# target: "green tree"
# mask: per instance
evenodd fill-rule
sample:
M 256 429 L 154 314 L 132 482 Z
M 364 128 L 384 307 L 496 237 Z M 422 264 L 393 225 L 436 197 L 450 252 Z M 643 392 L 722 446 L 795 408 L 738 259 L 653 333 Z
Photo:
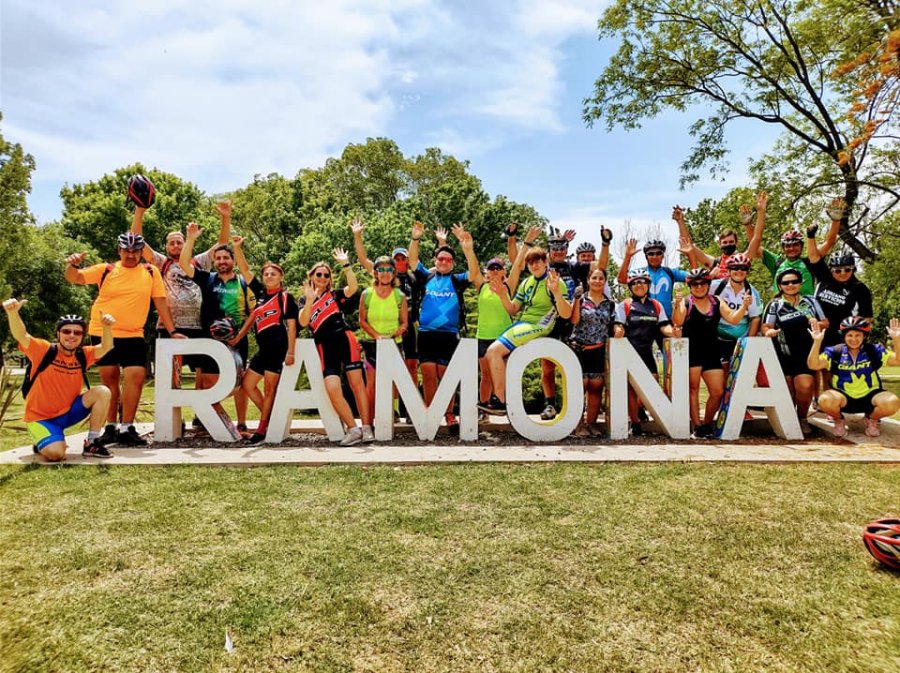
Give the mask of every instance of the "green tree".
M 28 207 L 27 196 L 31 190 L 31 173 L 36 168 L 33 156 L 25 152 L 20 144 L 7 141 L 0 132 L 0 298 L 9 298 L 11 289 L 9 282 L 12 263 L 21 252 L 28 249 L 26 243 L 27 227 L 35 222 Z M 0 122 L 2 122 L 2 113 L 0 113 Z
M 214 208 L 214 202 L 195 185 L 173 174 L 154 169 L 148 170 L 140 163 L 120 168 L 94 181 L 64 186 L 60 193 L 63 203 L 62 225 L 65 233 L 95 249 L 103 260 L 116 260 L 116 237 L 130 228 L 132 212 L 125 204 L 128 179 L 132 174 L 141 173 L 149 177 L 156 187 L 156 200 L 145 216 L 143 232 L 149 244 L 158 249 L 163 248 L 166 232 L 183 229 L 188 222 L 195 221 L 203 228 L 206 235 L 201 241 L 211 244 L 218 229 L 218 220 Z
M 849 153 L 848 138 L 853 136 L 852 122 L 844 114 L 852 101 L 855 82 L 831 76 L 835 68 L 879 40 L 885 28 L 884 2 L 849 0 L 724 0 L 712 4 L 701 0 L 616 0 L 604 13 L 598 25 L 601 38 L 618 38 L 619 48 L 596 81 L 593 95 L 584 101 L 583 116 L 588 125 L 602 119 L 608 128 L 620 126 L 630 130 L 667 109 L 702 108 L 703 116 L 690 127 L 696 143 L 682 166 L 682 186 L 698 179 L 703 168 L 718 176 L 728 169 L 725 131 L 732 121 L 744 119 L 777 126 L 784 132 L 774 161 L 796 180 L 781 182 L 795 191 L 787 196 L 794 201 L 815 201 L 820 208 L 828 196 L 841 195 L 851 207 L 841 226 L 841 238 L 864 259 L 873 260 L 876 254 L 863 230 L 885 215 L 900 197 L 895 190 L 872 178 L 868 163 L 876 147 L 894 144 L 890 138 L 871 138 Z M 887 197 L 889 207 L 871 207 Z M 851 209 L 860 200 L 864 207 Z
M 249 261 L 257 267 L 267 260 L 285 260 L 294 242 L 302 232 L 302 189 L 299 177 L 292 180 L 273 172 L 265 177 L 257 175 L 249 185 L 236 191 L 229 195 L 233 202 L 233 231 L 249 238 L 245 250 Z

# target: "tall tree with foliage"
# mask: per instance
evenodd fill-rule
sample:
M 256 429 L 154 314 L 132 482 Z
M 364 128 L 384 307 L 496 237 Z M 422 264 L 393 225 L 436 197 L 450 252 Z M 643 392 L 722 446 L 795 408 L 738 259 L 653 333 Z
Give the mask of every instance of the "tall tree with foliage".
M 741 118 L 779 127 L 783 132 L 781 143 L 772 160 L 794 179 L 782 181 L 794 191 L 789 196 L 795 203 L 814 200 L 819 208 L 832 196 L 842 196 L 851 207 L 841 224 L 840 237 L 862 258 L 870 261 L 877 257 L 869 227 L 889 212 L 900 197 L 891 181 L 877 175 L 885 166 L 877 150 L 895 146 L 895 140 L 869 138 L 852 152 L 848 152 L 849 139 L 855 136 L 852 122 L 845 115 L 854 94 L 855 81 L 832 76 L 839 64 L 846 63 L 881 37 L 886 23 L 881 0 L 777 0 L 723 0 L 713 3 L 702 0 L 615 0 L 599 21 L 600 37 L 619 39 L 619 48 L 595 83 L 594 95 L 584 101 L 583 117 L 589 125 L 601 120 L 609 127 L 638 128 L 642 121 L 668 110 L 702 109 L 704 115 L 690 127 L 696 143 L 682 166 L 682 186 L 698 179 L 703 168 L 718 176 L 728 169 L 726 131 L 729 124 Z

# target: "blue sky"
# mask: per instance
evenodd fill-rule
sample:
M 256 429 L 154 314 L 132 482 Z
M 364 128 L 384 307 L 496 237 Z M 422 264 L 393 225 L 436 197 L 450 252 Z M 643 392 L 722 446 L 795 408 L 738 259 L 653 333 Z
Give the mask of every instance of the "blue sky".
M 743 183 L 747 157 L 763 153 L 774 141 L 774 131 L 745 123 L 730 134 L 732 171 L 726 183 L 706 181 L 683 192 L 678 190 L 678 168 L 692 143 L 686 132 L 695 115 L 666 114 L 629 133 L 586 128 L 581 120 L 581 102 L 616 45 L 597 41 L 595 26 L 605 2 L 578 0 L 512 0 L 487 3 L 414 0 L 249 3 L 243 0 L 155 1 L 151 3 L 4 0 L 0 12 L 0 99 L 5 137 L 22 144 L 37 160 L 30 206 L 42 223 L 60 217 L 59 188 L 64 184 L 89 180 L 136 161 L 176 173 L 212 194 L 246 185 L 256 173 L 293 175 L 299 168 L 319 166 L 349 143 L 380 135 L 395 139 L 408 156 L 434 145 L 469 162 L 488 192 L 532 204 L 555 224 L 592 238 L 600 223 L 621 233 L 627 220 L 637 232 L 662 223 L 668 234 L 671 205 L 690 205 Z

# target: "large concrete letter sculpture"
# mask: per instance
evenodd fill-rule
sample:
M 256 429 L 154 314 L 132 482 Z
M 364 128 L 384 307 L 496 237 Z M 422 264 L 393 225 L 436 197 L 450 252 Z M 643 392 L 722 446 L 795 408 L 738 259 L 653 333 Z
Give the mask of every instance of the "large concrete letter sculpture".
M 325 388 L 320 359 L 312 339 L 297 339 L 295 343 L 295 364 L 284 368 L 279 382 L 265 443 L 279 443 L 289 436 L 294 409 L 317 409 L 328 437 L 332 441 L 339 441 L 344 435 L 341 421 L 330 402 Z M 309 390 L 296 390 L 297 381 L 302 367 L 305 367 L 310 386 Z
M 763 337 L 745 337 L 740 339 L 732 359 L 725 394 L 716 425 L 716 435 L 723 439 L 734 440 L 739 438 L 745 412 L 748 406 L 764 408 L 774 431 L 779 437 L 792 440 L 799 440 L 803 438 L 796 411 L 771 339 Z M 755 380 L 760 363 L 765 370 L 770 387 L 755 387 Z
M 672 438 L 685 439 L 690 436 L 688 340 L 684 339 L 670 339 L 671 391 L 671 401 L 665 394 L 660 386 L 656 372 L 651 372 L 630 343 L 624 338 L 610 339 L 608 346 L 609 355 L 610 435 L 611 439 L 627 439 L 629 430 L 627 407 L 627 389 L 630 382 L 640 398 L 664 431 Z
M 212 406 L 226 398 L 234 390 L 237 373 L 237 369 L 231 352 L 226 345 L 212 339 L 157 339 L 156 344 L 155 379 L 155 431 L 155 441 L 171 441 L 181 436 L 182 408 L 189 407 L 193 409 L 213 439 L 220 442 L 234 442 L 234 438 Z M 217 362 L 220 374 L 217 382 L 212 388 L 200 390 L 190 389 L 172 389 L 173 358 L 177 355 L 203 354 L 213 358 Z
M 478 370 L 477 357 L 477 340 L 461 339 L 441 380 L 431 405 L 426 407 L 416 385 L 410 376 L 395 344 L 391 340 L 382 339 L 377 342 L 377 353 L 375 419 L 375 436 L 378 441 L 387 441 L 393 438 L 392 396 L 394 384 L 421 441 L 429 441 L 434 439 L 449 405 L 458 387 L 460 391 L 460 439 L 468 441 L 478 440 L 477 418 Z
M 581 366 L 576 355 L 570 348 L 558 340 L 547 338 L 537 338 L 512 351 L 508 359 L 506 377 L 507 415 L 512 426 L 520 435 L 532 441 L 552 442 L 562 440 L 574 431 L 582 417 L 584 400 Z M 531 362 L 539 358 L 554 361 L 561 371 L 564 391 L 563 407 L 555 420 L 548 423 L 540 423 L 532 420 L 526 413 L 523 402 L 521 381 L 524 370 Z

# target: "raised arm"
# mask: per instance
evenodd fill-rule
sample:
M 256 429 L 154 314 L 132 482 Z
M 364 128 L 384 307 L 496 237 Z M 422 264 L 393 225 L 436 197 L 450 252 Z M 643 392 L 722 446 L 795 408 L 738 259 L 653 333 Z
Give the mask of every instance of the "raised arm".
M 507 238 L 507 256 L 510 261 L 515 259 L 518 251 L 517 240 L 518 223 L 512 222 L 507 227 L 505 231 Z
M 462 249 L 467 261 L 468 269 L 468 279 L 475 284 L 479 289 L 485 281 L 476 256 L 474 252 L 474 244 L 471 233 L 465 231 L 463 223 L 457 223 L 452 229 L 454 235 L 459 241 Z
M 828 368 L 829 364 L 820 358 L 821 347 L 826 331 L 813 320 L 810 320 L 810 327 L 809 331 L 813 340 L 811 348 L 807 360 L 807 367 L 812 370 L 820 370 Z
M 85 281 L 82 273 L 80 267 L 88 253 L 86 252 L 71 254 L 65 259 L 66 267 L 64 273 L 64 277 L 67 282 L 74 284 L 84 285 Z
M 761 246 L 765 222 L 768 199 L 768 193 L 764 191 L 757 194 L 757 203 L 756 207 L 757 211 L 756 223 L 752 231 L 752 235 L 748 237 L 748 242 L 747 255 L 751 260 L 761 256 Z M 742 212 L 741 217 L 743 223 L 744 215 Z
M 715 260 L 714 258 L 703 251 L 695 245 L 689 230 L 686 225 L 683 210 L 679 205 L 673 206 L 672 218 L 677 224 L 679 232 L 679 240 L 686 240 L 689 244 L 690 253 L 688 253 L 688 258 L 689 264 L 692 268 L 703 265 L 711 268 Z
M 345 296 L 350 297 L 354 295 L 358 289 L 358 283 L 353 270 L 352 265 L 349 261 L 347 252 L 340 248 L 336 248 L 333 252 L 334 259 L 340 264 L 344 271 L 347 282 L 345 290 Z
M 312 306 L 317 297 L 317 291 L 310 278 L 303 284 L 304 298 L 304 304 L 298 315 L 298 322 L 301 327 L 307 327 L 310 323 L 311 318 Z
M 416 221 L 413 226 L 412 230 L 411 239 L 408 251 L 409 253 L 409 270 L 415 272 L 419 262 L 419 242 L 424 232 L 424 225 L 421 221 Z
M 221 222 L 218 239 L 216 245 L 222 245 L 227 244 L 231 239 L 231 235 L 232 201 L 230 199 L 219 201 L 216 206 L 216 210 L 220 217 Z
M 19 312 L 22 307 L 27 303 L 27 300 L 18 300 L 14 298 L 9 298 L 3 302 L 3 307 L 7 314 L 11 334 L 18 344 L 24 349 L 30 344 L 31 337 L 28 333 Z
M 231 241 L 235 257 L 235 263 L 240 273 L 248 284 L 254 277 L 254 274 L 250 268 L 242 248 L 245 238 L 240 236 L 234 235 Z
M 517 251 L 515 258 L 510 258 L 512 263 L 509 275 L 507 279 L 506 284 L 509 290 L 512 294 L 518 286 L 521 273 L 524 267 L 524 260 L 527 253 L 534 245 L 534 241 L 538 238 L 541 232 L 541 227 L 531 227 L 526 233 L 523 244 Z
M 633 238 L 626 240 L 623 261 L 618 273 L 617 278 L 618 283 L 623 285 L 627 284 L 628 273 L 631 261 L 637 250 L 637 240 Z
M 840 227 L 840 223 L 845 214 L 846 208 L 846 204 L 843 199 L 838 198 L 833 200 L 829 207 L 825 209 L 831 219 L 831 226 L 825 240 L 822 245 L 818 247 L 819 258 L 825 258 L 833 248 L 836 243 L 838 236 Z
M 192 222 L 187 225 L 187 233 L 185 243 L 182 249 L 179 261 L 179 265 L 186 275 L 190 278 L 194 278 L 194 268 L 191 262 L 193 255 L 193 250 L 195 243 L 202 231 L 197 223 Z
M 132 218 L 131 232 L 136 234 L 143 235 L 143 220 L 146 209 L 136 205 Z M 142 257 L 145 261 L 150 262 L 152 261 L 154 254 L 154 250 L 145 242 L 144 248 L 142 250 Z
M 521 307 L 520 303 L 510 299 L 510 290 L 507 284 L 495 278 L 489 284 L 490 289 L 500 298 L 506 312 L 513 318 L 518 313 Z
M 892 343 L 892 351 L 893 355 L 889 358 L 886 364 L 889 366 L 896 366 L 900 365 L 900 319 L 896 318 L 892 318 L 889 323 L 888 334 Z
M 613 238 L 613 232 L 601 225 L 601 250 L 600 255 L 596 263 L 596 267 L 606 271 L 608 267 L 610 244 Z
M 361 219 L 356 218 L 352 221 L 350 225 L 353 236 L 355 251 L 360 264 L 369 274 L 374 274 L 374 263 L 368 258 L 366 249 L 363 240 L 363 233 L 365 226 Z

